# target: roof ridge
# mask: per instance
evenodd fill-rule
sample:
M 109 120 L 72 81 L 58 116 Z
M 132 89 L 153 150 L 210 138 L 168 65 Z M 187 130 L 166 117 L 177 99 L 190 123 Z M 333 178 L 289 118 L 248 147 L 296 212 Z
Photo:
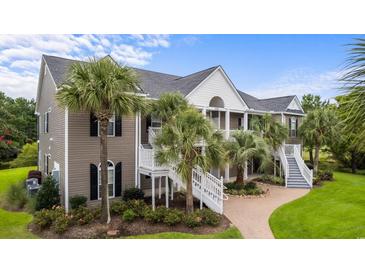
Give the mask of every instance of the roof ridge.
M 181 80 L 181 79 L 189 77 L 194 75 L 200 73 L 210 70 L 214 68 L 215 69 L 222 66 L 218 65 L 217 66 L 213 66 L 199 71 L 183 76 L 179 77 L 181 78 L 174 79 L 177 80 Z
M 144 71 L 156 73 L 165 75 L 177 77 L 181 77 L 181 76 L 170 74 L 162 72 L 150 70 L 147 69 L 137 68 L 129 66 L 130 68 Z
M 276 99 L 287 98 L 291 97 L 295 97 L 297 95 L 287 95 L 285 96 L 273 97 L 261 99 L 257 99 L 261 101 L 265 100 Z
M 59 59 L 69 60 L 70 61 L 84 62 L 86 61 L 74 59 L 63 57 L 53 55 L 43 54 L 41 55 L 44 57 L 51 57 Z

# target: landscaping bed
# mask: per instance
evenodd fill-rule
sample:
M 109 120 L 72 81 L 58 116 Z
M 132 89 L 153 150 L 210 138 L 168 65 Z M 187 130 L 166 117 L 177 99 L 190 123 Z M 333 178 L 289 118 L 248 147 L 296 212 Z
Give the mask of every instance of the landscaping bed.
M 158 205 L 163 203 L 164 198 L 156 200 L 158 206 L 154 212 L 144 200 L 116 201 L 111 204 L 111 221 L 109 225 L 100 223 L 98 219 L 100 213 L 100 209 L 89 209 L 81 207 L 67 215 L 64 211 L 62 207 L 56 207 L 50 210 L 44 210 L 36 213 L 33 223 L 29 225 L 29 230 L 41 238 L 55 239 L 59 238 L 70 239 L 116 238 L 148 234 L 169 233 L 186 233 L 196 235 L 204 235 L 221 233 L 230 228 L 231 224 L 229 220 L 222 215 L 217 214 L 206 208 L 199 210 L 197 203 L 193 214 L 185 214 L 183 208 L 185 204 L 185 200 L 184 195 L 180 194 L 174 197 L 172 208 L 167 209 L 163 206 Z
M 224 184 L 225 188 L 224 193 L 228 195 L 234 196 L 249 197 L 264 197 L 266 193 L 266 191 L 262 189 L 263 188 L 256 183 L 252 181 L 245 183 L 241 183 L 233 182 Z

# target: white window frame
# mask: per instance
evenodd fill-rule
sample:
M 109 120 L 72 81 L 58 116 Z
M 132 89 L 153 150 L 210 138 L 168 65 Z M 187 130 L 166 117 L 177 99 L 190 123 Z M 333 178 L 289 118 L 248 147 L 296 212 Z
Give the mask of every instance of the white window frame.
M 44 118 L 43 125 L 44 129 L 43 127 L 43 133 L 46 134 L 49 132 L 49 111 L 48 111 L 44 113 L 43 116 Z
M 113 134 L 111 135 L 108 134 L 107 137 L 115 137 L 115 115 L 114 115 L 109 119 L 110 120 L 108 121 L 113 123 Z M 98 119 L 98 135 L 100 138 L 100 123 Z M 107 127 L 107 131 L 108 133 L 108 129 Z
M 115 196 L 115 167 L 114 163 L 110 160 L 107 161 L 107 162 L 112 164 L 111 168 L 108 164 L 108 168 L 107 169 L 108 171 L 111 170 L 113 171 L 113 178 L 112 182 L 113 188 L 113 195 L 111 196 L 109 196 L 109 185 L 110 183 L 108 181 L 108 198 L 114 198 Z M 97 176 L 98 182 L 98 200 L 101 200 L 101 194 L 100 190 L 101 182 L 101 163 L 99 163 L 98 168 L 98 172 Z
M 151 127 L 154 128 L 161 128 L 162 126 L 162 119 L 154 116 L 152 114 L 151 116 Z M 154 125 L 154 124 L 158 124 L 159 125 Z
M 290 130 L 290 137 L 293 138 L 297 137 L 298 133 L 297 135 L 297 128 L 298 118 L 294 116 L 292 116 L 290 122 L 291 120 L 290 126 L 289 124 Z M 293 123 L 294 125 L 294 130 L 292 127 Z M 295 132 L 295 135 L 293 135 L 293 132 Z

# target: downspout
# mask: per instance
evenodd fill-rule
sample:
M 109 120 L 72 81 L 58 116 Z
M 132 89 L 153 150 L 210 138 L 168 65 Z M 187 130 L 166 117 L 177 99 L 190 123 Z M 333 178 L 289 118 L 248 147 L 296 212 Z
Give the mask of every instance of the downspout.
M 65 113 L 65 171 L 64 180 L 65 188 L 64 192 L 65 198 L 65 208 L 66 214 L 69 210 L 69 180 L 68 159 L 69 138 L 68 123 L 68 109 L 66 106 Z

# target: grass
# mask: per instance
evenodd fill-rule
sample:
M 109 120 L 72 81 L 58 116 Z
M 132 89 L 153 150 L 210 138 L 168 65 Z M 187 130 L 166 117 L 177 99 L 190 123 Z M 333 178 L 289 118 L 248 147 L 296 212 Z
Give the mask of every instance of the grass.
M 154 234 L 149 234 L 133 236 L 127 237 L 127 239 L 243 239 L 243 238 L 240 232 L 237 228 L 233 227 L 231 227 L 224 231 L 219 233 L 203 235 L 198 235 L 186 233 L 173 232 L 169 232 Z
M 10 169 L 0 170 L 0 194 L 3 194 L 9 187 L 11 185 L 18 182 L 23 181 L 25 180 L 29 171 L 32 170 L 36 169 L 38 167 L 21 167 L 23 168 L 18 168 Z
M 32 215 L 22 212 L 12 212 L 0 209 L 0 239 L 6 239 L 8 238 L 13 239 L 36 238 L 36 236 L 27 231 L 27 225 L 32 221 Z M 4 194 L 8 189 L 11 185 L 19 182 L 25 180 L 26 177 L 29 170 L 35 169 L 35 167 L 25 167 L 23 168 L 18 168 L 12 169 L 0 170 L 0 195 L 4 195 Z
M 314 189 L 304 197 L 284 205 L 275 210 L 271 216 L 269 222 L 275 238 L 317 239 L 348 239 L 365 238 L 365 176 L 338 172 L 334 172 L 335 181 L 331 182 L 326 182 L 322 187 Z

